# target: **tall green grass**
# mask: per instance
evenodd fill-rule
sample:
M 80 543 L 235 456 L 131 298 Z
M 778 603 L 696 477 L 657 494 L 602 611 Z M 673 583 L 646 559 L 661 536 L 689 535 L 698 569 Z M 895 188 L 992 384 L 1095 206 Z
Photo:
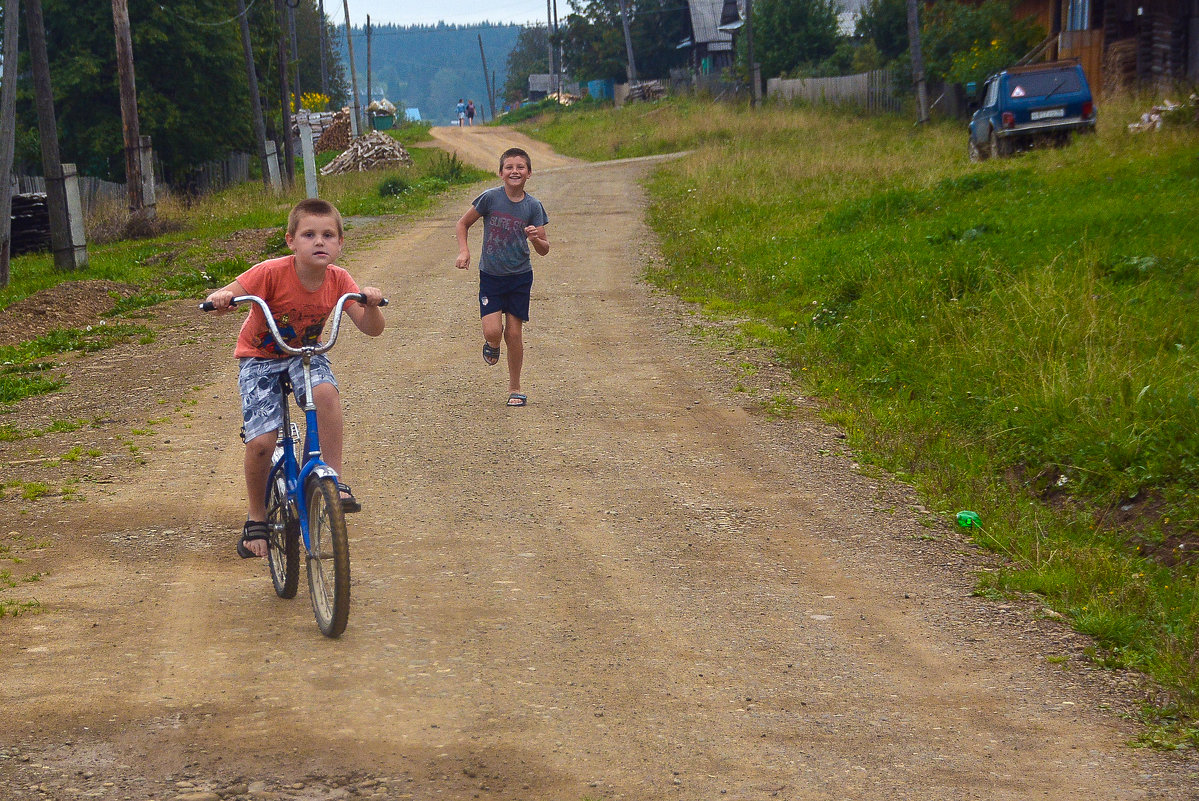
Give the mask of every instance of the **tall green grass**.
M 1131 100 L 1102 107 L 1100 131 L 1063 149 L 1042 150 L 977 165 L 966 161 L 964 124 L 942 122 L 918 128 L 905 119 L 780 107 L 750 108 L 685 101 L 537 118 L 523 128 L 572 155 L 601 159 L 690 149 L 691 156 L 662 165 L 650 177 L 651 223 L 661 236 L 664 261 L 649 278 L 712 311 L 753 318 L 752 331 L 789 361 L 804 391 L 822 396 L 827 416 L 845 428 L 858 454 L 908 480 L 942 513 L 971 508 L 983 517 L 975 539 L 1009 557 L 1004 570 L 983 580 L 980 592 L 1035 593 L 1096 639 L 1102 662 L 1142 668 L 1165 686 L 1184 713 L 1168 741 L 1198 744 L 1199 678 L 1199 395 L 1199 128 L 1180 126 L 1134 136 L 1125 129 L 1144 107 Z

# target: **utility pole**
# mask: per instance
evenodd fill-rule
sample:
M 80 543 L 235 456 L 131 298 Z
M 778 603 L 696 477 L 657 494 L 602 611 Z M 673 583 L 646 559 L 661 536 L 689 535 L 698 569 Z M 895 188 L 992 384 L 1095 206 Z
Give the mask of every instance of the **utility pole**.
M 153 206 L 147 209 L 143 192 L 140 125 L 137 101 L 135 71 L 127 0 L 112 0 L 112 9 L 116 42 L 117 63 L 125 154 L 125 172 L 129 211 L 134 218 L 144 216 L 152 219 L 155 215 Z
M 19 0 L 7 0 L 5 8 L 3 43 L 3 62 L 5 66 L 0 83 L 0 288 L 7 287 L 11 279 L 10 269 L 11 247 L 11 210 L 13 181 L 11 175 L 15 143 L 15 109 L 19 30 Z
M 289 187 L 294 183 L 295 173 L 295 158 L 293 140 L 291 133 L 290 91 L 288 75 L 289 58 L 283 7 L 284 0 L 275 0 L 276 17 L 279 25 L 278 52 L 280 84 L 280 104 L 282 124 L 282 134 L 284 141 L 284 170 L 285 182 Z
M 367 47 L 366 62 L 367 75 L 366 82 L 366 101 L 368 113 L 370 104 L 372 101 L 372 32 L 370 16 L 369 13 L 366 17 L 366 43 Z
M 627 6 L 626 0 L 620 0 L 620 7 L 623 31 L 626 46 L 628 65 L 627 69 L 628 75 L 628 82 L 633 85 L 637 80 L 637 74 L 631 37 Z
M 241 36 L 247 72 L 251 107 L 251 118 L 259 157 L 261 162 L 264 187 L 271 189 L 270 170 L 265 146 L 266 134 L 258 82 L 254 60 L 245 0 L 237 0 L 238 13 L 240 21 Z
M 482 62 L 484 82 L 488 92 L 489 107 L 490 107 L 492 119 L 495 119 L 495 102 L 493 88 L 489 76 L 485 54 L 482 40 L 480 32 L 478 39 Z
M 69 271 L 84 267 L 87 263 L 86 244 L 76 248 L 68 206 L 65 175 L 60 155 L 42 11 L 41 0 L 29 0 L 26 21 L 30 50 L 43 167 L 47 188 L 47 202 L 50 219 L 52 249 L 56 268 Z
M 555 44 L 554 46 L 555 32 L 554 21 L 552 9 L 552 0 L 546 0 L 547 10 L 547 77 L 550 81 L 548 88 L 551 92 L 553 87 L 552 76 L 555 70 L 554 63 L 554 58 Z
M 916 86 L 918 106 L 918 123 L 926 123 L 929 119 L 929 114 L 927 94 L 921 48 L 921 40 L 918 16 L 918 0 L 907 0 L 907 23 L 909 38 L 909 50 L 912 64 L 913 76 Z
M 294 64 L 294 106 L 297 114 L 302 107 L 302 92 L 300 78 L 300 72 L 299 51 L 296 30 L 296 4 L 290 3 L 285 3 L 288 10 L 289 31 L 290 39 L 290 51 L 289 56 Z
M 325 51 L 326 45 L 326 18 L 324 8 L 324 0 L 319 0 L 318 6 L 319 22 L 319 34 L 318 45 L 320 52 L 321 86 L 321 91 L 325 96 L 329 95 L 326 57 Z
M 352 42 L 350 18 L 348 0 L 343 0 L 347 42 L 347 50 L 351 75 L 353 96 L 351 127 L 353 136 L 358 137 L 359 131 L 360 105 Z
M 562 69 L 562 47 L 559 38 L 560 33 L 557 9 L 557 0 L 552 0 L 554 41 L 556 42 L 554 49 L 554 83 L 559 101 L 561 101 L 562 95 L 562 83 L 561 79 Z
M 760 78 L 759 69 L 755 59 L 752 15 L 753 17 L 752 0 L 745 0 L 746 6 L 746 34 L 747 54 L 751 86 L 751 94 L 750 98 L 751 104 L 755 106 L 760 98 Z

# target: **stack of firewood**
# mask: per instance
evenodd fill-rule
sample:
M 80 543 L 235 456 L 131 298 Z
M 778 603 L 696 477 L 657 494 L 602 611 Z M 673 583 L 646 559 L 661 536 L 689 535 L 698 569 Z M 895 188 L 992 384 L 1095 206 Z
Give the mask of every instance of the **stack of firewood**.
M 51 250 L 50 223 L 46 193 L 28 193 L 12 195 L 10 253 L 14 255 L 31 252 Z
M 345 150 L 349 144 L 351 136 L 350 114 L 344 110 L 337 113 L 330 124 L 325 127 L 314 147 L 316 153 Z
M 379 131 L 373 131 L 352 141 L 343 152 L 321 170 L 321 175 L 331 175 L 359 171 L 412 166 L 413 161 L 409 153 L 393 138 Z
M 657 80 L 630 83 L 627 98 L 628 101 L 653 101 L 661 99 L 665 96 L 665 91 L 661 82 Z

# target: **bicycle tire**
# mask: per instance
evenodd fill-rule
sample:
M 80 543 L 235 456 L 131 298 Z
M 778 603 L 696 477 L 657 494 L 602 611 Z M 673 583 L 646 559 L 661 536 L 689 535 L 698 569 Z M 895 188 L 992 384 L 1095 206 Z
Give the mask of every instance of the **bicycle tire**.
M 347 624 L 350 600 L 350 569 L 347 531 L 337 483 L 334 478 L 312 476 L 307 485 L 307 500 L 310 548 L 307 559 L 308 584 L 313 610 L 320 630 L 326 637 L 335 638 L 342 634 Z
M 268 561 L 273 584 L 278 598 L 293 599 L 298 590 L 300 526 L 297 513 L 286 492 L 286 480 L 283 471 L 278 471 L 268 486 L 266 499 L 267 519 L 269 532 L 268 549 Z

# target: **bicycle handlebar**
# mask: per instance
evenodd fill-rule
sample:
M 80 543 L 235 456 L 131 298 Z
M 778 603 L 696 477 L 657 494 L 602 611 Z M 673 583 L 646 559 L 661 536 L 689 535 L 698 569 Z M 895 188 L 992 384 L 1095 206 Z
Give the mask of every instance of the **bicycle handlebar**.
M 339 333 L 344 304 L 349 300 L 365 303 L 367 298 L 361 293 L 347 293 L 339 299 L 333 310 L 329 340 L 322 344 L 294 348 L 287 344 L 278 329 L 270 309 L 265 300 L 257 296 L 247 295 L 234 297 L 230 302 L 230 308 L 242 302 L 256 303 L 263 312 L 267 324 L 276 344 L 288 355 L 303 355 L 307 353 L 313 355 L 325 353 L 334 346 Z M 214 311 L 216 308 L 210 301 L 206 301 L 199 306 L 202 311 Z M 380 307 L 388 305 L 388 301 L 385 297 L 379 304 Z

